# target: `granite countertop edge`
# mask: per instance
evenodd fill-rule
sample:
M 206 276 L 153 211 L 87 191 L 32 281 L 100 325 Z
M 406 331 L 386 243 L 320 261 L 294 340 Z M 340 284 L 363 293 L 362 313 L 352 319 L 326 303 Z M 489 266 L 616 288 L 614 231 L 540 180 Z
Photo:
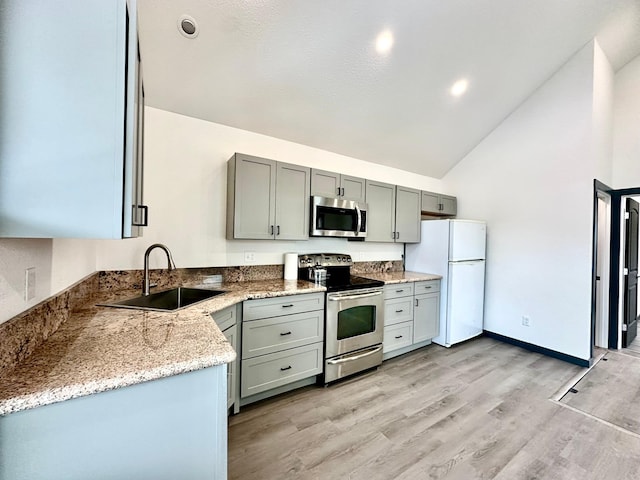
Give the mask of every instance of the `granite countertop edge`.
M 173 312 L 152 312 L 133 309 L 112 308 L 98 305 L 138 295 L 138 292 L 126 291 L 115 292 L 74 313 L 44 344 L 22 363 L 8 373 L 0 382 L 0 416 L 167 377 L 231 362 L 236 359 L 236 353 L 218 327 L 211 315 L 246 300 L 324 292 L 327 288 L 304 281 L 289 281 L 274 279 L 216 285 L 191 285 L 209 289 L 226 290 L 224 294 Z M 177 331 L 183 338 L 175 334 L 172 350 L 140 341 L 145 336 L 163 339 Z M 132 352 L 126 351 L 126 342 L 131 340 L 137 341 Z M 196 342 L 196 353 L 191 354 L 189 341 Z M 111 355 L 112 348 L 121 349 Z
M 436 274 L 407 271 L 401 272 L 373 273 L 361 275 L 364 277 L 382 281 L 386 284 L 393 284 L 408 283 L 424 281 L 441 280 L 442 276 Z

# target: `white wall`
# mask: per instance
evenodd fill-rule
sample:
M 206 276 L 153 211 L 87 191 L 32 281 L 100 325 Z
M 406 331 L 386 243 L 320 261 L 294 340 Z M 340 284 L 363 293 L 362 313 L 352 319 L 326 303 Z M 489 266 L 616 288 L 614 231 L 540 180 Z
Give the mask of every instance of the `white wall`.
M 453 169 L 443 178 L 446 185 L 458 195 L 459 217 L 488 220 L 488 234 L 485 319 L 485 328 L 490 331 L 584 359 L 590 357 L 591 264 L 593 180 L 603 169 L 593 148 L 593 128 L 600 120 L 594 118 L 594 68 L 603 68 L 594 64 L 594 42 L 583 48 L 506 119 Z M 522 315 L 530 316 L 531 327 L 522 326 Z M 599 74 L 604 85 L 607 76 L 606 71 Z
M 165 243 L 171 250 L 178 267 L 244 265 L 244 251 L 255 252 L 256 264 L 283 264 L 283 252 L 306 252 L 329 251 L 350 253 L 357 260 L 393 260 L 401 258 L 402 245 L 376 243 L 348 242 L 344 239 L 312 239 L 300 242 L 274 241 L 226 241 L 226 163 L 235 151 L 307 166 L 314 167 L 427 190 L 443 191 L 443 186 L 440 180 L 370 163 L 302 145 L 153 108 L 147 108 L 145 131 L 145 200 L 149 207 L 149 226 L 145 229 L 143 238 L 121 241 L 98 241 L 97 270 L 141 268 L 144 251 L 151 244 L 156 242 Z M 152 267 L 167 265 L 163 256 L 159 251 L 152 256 Z
M 95 271 L 95 242 L 90 240 L 48 239 L 0 239 L 0 324 L 47 298 L 65 289 L 74 283 Z M 25 301 L 25 270 L 32 267 L 36 269 L 36 281 L 35 298 Z
M 640 56 L 638 56 L 617 72 L 615 78 L 614 110 L 613 119 L 613 181 L 612 188 L 623 188 L 640 187 Z

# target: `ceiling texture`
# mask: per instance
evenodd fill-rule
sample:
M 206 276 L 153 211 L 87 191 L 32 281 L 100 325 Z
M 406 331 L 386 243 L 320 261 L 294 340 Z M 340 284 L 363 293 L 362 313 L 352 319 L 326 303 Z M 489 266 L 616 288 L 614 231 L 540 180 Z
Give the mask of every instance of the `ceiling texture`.
M 141 49 L 147 104 L 154 107 L 437 178 L 445 174 L 586 43 L 595 36 L 616 71 L 640 53 L 640 0 L 270 0 L 139 0 Z M 196 38 L 187 38 L 179 32 L 179 18 L 185 14 L 195 19 L 198 29 Z M 376 51 L 376 38 L 383 31 L 391 32 L 394 44 L 386 54 Z M 459 79 L 468 80 L 468 90 L 460 97 L 451 96 L 450 87 Z

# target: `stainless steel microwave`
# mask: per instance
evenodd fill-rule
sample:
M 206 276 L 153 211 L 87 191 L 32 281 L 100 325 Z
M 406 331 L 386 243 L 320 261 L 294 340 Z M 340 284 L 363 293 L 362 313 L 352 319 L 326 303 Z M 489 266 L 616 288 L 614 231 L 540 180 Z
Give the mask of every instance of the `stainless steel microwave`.
M 311 215 L 310 236 L 345 237 L 367 237 L 367 204 L 349 200 L 316 196 L 311 196 Z

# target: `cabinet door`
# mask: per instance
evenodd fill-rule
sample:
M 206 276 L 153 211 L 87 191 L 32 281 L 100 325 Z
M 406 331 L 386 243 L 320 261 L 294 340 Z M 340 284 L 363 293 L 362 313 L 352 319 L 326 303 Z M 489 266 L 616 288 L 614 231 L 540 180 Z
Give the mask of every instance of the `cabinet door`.
M 3 0 L 0 4 L 0 44 L 2 63 L 0 72 L 0 236 L 26 238 L 121 238 L 123 223 L 123 156 L 134 154 L 132 143 L 125 143 L 135 125 L 135 117 L 125 100 L 127 72 L 135 73 L 135 57 L 131 57 L 127 68 L 127 4 L 125 0 L 100 2 L 79 0 L 61 2 L 39 2 L 19 0 Z M 135 2 L 128 2 L 132 5 L 128 15 L 130 45 L 134 48 L 136 27 Z M 130 122 L 125 125 L 125 117 L 130 114 Z
M 233 239 L 273 239 L 275 234 L 275 209 L 276 161 L 242 154 L 235 154 L 235 206 L 233 214 L 234 228 Z
M 421 191 L 405 187 L 396 186 L 396 216 L 395 221 L 396 241 L 404 243 L 420 243 L 421 199 Z
M 236 395 L 237 365 L 238 359 L 237 359 L 227 365 L 227 410 L 237 401 Z M 234 326 L 228 328 L 222 332 L 225 337 L 229 342 L 234 350 L 237 352 L 238 328 L 237 324 L 232 325 Z
M 440 213 L 444 215 L 457 215 L 457 198 L 452 196 L 440 195 L 440 200 L 441 208 Z
M 365 179 L 361 178 L 342 175 L 341 178 L 342 198 L 349 200 L 353 200 L 361 202 L 365 202 L 366 192 L 366 183 Z
M 366 180 L 366 201 L 368 205 L 367 218 L 367 234 L 366 241 L 383 242 L 394 242 L 395 206 L 395 186 L 388 184 Z
M 440 212 L 440 206 L 439 195 L 436 193 L 424 191 L 422 193 L 422 203 L 421 210 L 424 212 L 439 214 Z
M 310 199 L 309 188 L 310 168 L 278 162 L 276 180 L 276 212 L 275 216 L 276 234 L 276 239 L 283 240 L 308 240 Z
M 326 171 L 315 169 L 311 169 L 311 195 L 313 195 L 334 198 L 340 196 L 341 193 L 340 188 L 340 174 L 333 172 Z
M 429 340 L 439 335 L 439 293 L 431 293 L 427 294 L 415 295 L 414 314 L 414 343 Z

